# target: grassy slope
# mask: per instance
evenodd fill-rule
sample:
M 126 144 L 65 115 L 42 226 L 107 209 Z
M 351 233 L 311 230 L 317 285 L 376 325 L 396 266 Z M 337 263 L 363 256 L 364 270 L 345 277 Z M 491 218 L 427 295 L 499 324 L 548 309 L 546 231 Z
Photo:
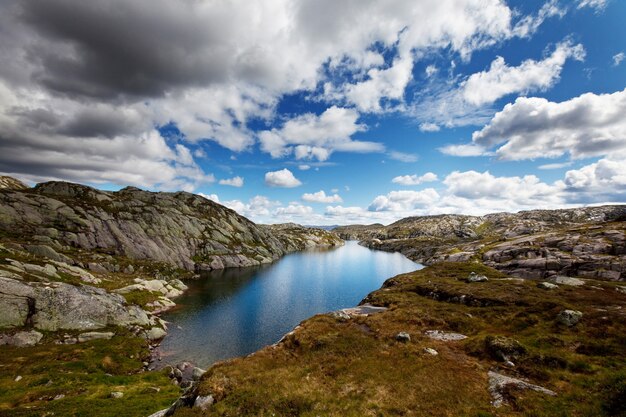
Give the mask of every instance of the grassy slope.
M 163 372 L 141 372 L 142 360 L 150 356 L 146 341 L 126 334 L 120 329 L 114 329 L 119 333 L 112 340 L 99 340 L 73 345 L 57 345 L 45 340 L 42 345 L 25 348 L 0 346 L 0 416 L 130 416 L 146 416 L 160 409 L 166 408 L 179 394 L 179 390 Z M 117 399 L 109 397 L 112 391 L 124 392 L 123 398 Z M 16 376 L 22 376 L 21 380 L 15 382 Z M 64 397 L 55 400 L 60 394 Z
M 565 287 L 550 291 L 538 289 L 532 281 L 502 280 L 501 273 L 478 264 L 455 264 L 445 263 L 393 278 L 384 288 L 370 295 L 367 301 L 391 308 L 382 314 L 342 321 L 327 315 L 318 315 L 302 323 L 302 327 L 277 347 L 268 347 L 249 357 L 232 360 L 214 366 L 204 377 L 200 387 L 200 394 L 212 393 L 218 401 L 206 414 L 213 416 L 496 416 L 582 416 L 625 415 L 626 381 L 626 295 L 616 292 L 611 283 L 595 282 L 581 288 Z M 490 405 L 487 372 L 492 369 L 527 380 L 558 392 L 557 398 L 529 391 L 508 391 L 509 405 L 496 409 Z M 515 370 L 508 370 L 488 353 L 484 340 L 492 334 L 516 338 L 526 349 L 526 353 L 515 360 Z M 459 342 L 433 341 L 423 336 L 423 331 L 431 329 L 458 331 L 471 337 Z M 583 320 L 572 329 L 556 324 L 555 317 L 565 307 L 584 312 Z M 471 296 L 477 306 L 434 300 L 428 293 L 439 293 L 439 298 L 449 300 L 461 295 Z M 467 283 L 457 280 L 467 276 L 470 271 L 486 274 L 491 280 L 485 283 Z M 408 331 L 413 339 L 408 343 L 397 342 L 394 337 L 400 331 Z M 175 416 L 202 415 L 197 409 L 181 409 Z M 433 357 L 423 352 L 424 347 L 435 348 L 440 354 Z

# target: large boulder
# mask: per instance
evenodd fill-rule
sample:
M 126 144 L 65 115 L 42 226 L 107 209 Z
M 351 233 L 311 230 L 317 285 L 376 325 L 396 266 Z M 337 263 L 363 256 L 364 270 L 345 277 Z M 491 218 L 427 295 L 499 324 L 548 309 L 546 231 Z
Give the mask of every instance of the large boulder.
M 93 330 L 111 326 L 149 325 L 150 321 L 145 311 L 136 306 L 127 305 L 125 299 L 119 295 L 107 293 L 105 290 L 89 286 L 76 286 L 60 282 L 50 283 L 31 283 L 0 277 L 0 328 L 7 327 L 18 327 L 29 325 L 41 330 L 54 331 L 63 329 L 72 330 Z

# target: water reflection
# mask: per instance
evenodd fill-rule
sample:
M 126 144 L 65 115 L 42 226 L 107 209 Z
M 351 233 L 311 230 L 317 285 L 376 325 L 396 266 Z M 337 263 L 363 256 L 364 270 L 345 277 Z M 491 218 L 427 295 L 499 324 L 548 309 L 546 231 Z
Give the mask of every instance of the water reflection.
M 346 246 L 330 250 L 312 250 L 289 255 L 272 265 L 251 268 L 233 269 L 208 273 L 199 280 L 188 283 L 190 289 L 185 295 L 176 300 L 178 307 L 162 317 L 170 323 L 170 331 L 161 346 L 164 363 L 176 363 L 187 359 L 201 366 L 207 366 L 218 360 L 250 353 L 265 345 L 273 343 L 301 321 L 315 314 L 354 306 L 370 292 L 380 287 L 383 281 L 391 276 L 421 268 L 402 255 L 368 250 L 353 242 L 347 242 Z

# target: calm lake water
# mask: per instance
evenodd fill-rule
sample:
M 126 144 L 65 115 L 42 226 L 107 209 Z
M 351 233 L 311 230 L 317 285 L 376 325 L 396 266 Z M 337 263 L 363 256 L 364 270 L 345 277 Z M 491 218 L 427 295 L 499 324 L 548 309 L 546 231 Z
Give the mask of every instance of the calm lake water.
M 379 288 L 386 279 L 401 273 L 413 271 L 422 267 L 400 254 L 375 251 L 359 246 L 354 240 L 339 248 L 324 250 L 309 250 L 288 255 L 271 265 L 249 268 L 235 268 L 208 273 L 199 280 L 186 282 L 190 290 L 176 300 L 178 308 L 163 315 L 164 320 L 170 322 L 168 334 L 161 344 L 162 365 L 190 361 L 198 366 L 206 367 L 219 360 L 249 354 L 266 345 L 274 343 L 303 320 L 316 314 L 332 311 L 357 305 L 367 294 Z

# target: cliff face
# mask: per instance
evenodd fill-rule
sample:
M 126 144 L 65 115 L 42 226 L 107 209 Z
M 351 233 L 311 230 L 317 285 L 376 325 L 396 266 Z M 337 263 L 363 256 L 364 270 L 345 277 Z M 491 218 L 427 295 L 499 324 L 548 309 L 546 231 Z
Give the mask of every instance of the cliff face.
M 343 238 L 358 238 L 365 246 L 381 250 L 401 252 L 413 260 L 428 265 L 443 261 L 457 261 L 478 260 L 489 266 L 512 275 L 527 278 L 545 278 L 560 274 L 610 280 L 626 280 L 626 206 L 604 206 L 562 210 L 538 210 L 516 213 L 499 213 L 481 216 L 448 215 L 413 217 L 403 219 L 388 226 L 345 226 L 334 230 Z
M 327 245 L 338 245 L 342 243 L 336 235 L 322 231 L 301 229 L 295 241 L 290 240 L 289 230 L 275 230 L 258 226 L 230 209 L 196 195 L 184 192 L 171 193 L 149 192 L 130 187 L 114 192 L 107 192 L 76 184 L 50 181 L 25 190 L 5 189 L 0 192 L 0 234 L 12 240 L 46 245 L 58 251 L 77 250 L 102 253 L 134 260 L 147 260 L 166 263 L 189 270 L 221 269 L 227 267 L 256 265 L 271 262 L 288 252 L 306 248 L 307 234 L 313 237 L 323 234 Z

